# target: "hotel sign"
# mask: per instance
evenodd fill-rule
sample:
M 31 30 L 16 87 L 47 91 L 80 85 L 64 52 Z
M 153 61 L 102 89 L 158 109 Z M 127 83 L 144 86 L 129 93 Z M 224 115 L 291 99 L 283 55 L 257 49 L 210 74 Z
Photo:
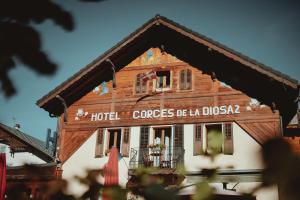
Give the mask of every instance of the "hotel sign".
M 172 118 L 177 117 L 175 118 L 192 117 L 208 116 L 225 115 L 230 115 L 239 114 L 240 112 L 240 106 L 238 105 L 224 105 L 220 106 L 209 106 L 193 109 L 176 109 L 172 108 L 156 109 L 134 110 L 132 113 L 131 118 L 135 120 L 142 119 L 151 119 L 168 118 Z M 108 121 L 121 120 L 121 117 L 118 112 L 100 112 L 98 113 L 91 113 L 90 121 Z

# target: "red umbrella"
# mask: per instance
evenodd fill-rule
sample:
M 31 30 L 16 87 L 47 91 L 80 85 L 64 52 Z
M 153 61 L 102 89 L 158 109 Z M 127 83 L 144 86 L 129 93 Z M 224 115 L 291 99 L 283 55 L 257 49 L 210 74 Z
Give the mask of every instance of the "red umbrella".
M 104 172 L 104 185 L 107 186 L 114 186 L 119 184 L 119 180 L 118 165 L 118 154 L 119 156 L 118 150 L 116 147 L 112 147 L 110 153 L 109 157 L 108 162 L 105 167 Z M 109 199 L 106 194 L 105 196 L 105 192 L 104 190 L 103 200 L 109 200 Z
M 6 155 L 5 153 L 1 153 L 0 156 L 0 200 L 4 200 L 6 188 Z

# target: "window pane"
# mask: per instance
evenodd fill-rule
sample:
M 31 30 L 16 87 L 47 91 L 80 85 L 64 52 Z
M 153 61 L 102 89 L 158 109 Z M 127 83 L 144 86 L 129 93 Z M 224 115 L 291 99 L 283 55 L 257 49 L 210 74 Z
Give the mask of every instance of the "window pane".
M 170 87 L 170 71 L 158 71 L 156 72 L 157 78 L 157 86 L 155 87 L 160 88 L 165 88 Z
M 180 89 L 183 90 L 185 89 L 185 83 L 184 78 L 185 80 L 185 74 L 183 69 L 180 73 L 180 83 L 179 81 L 180 85 Z

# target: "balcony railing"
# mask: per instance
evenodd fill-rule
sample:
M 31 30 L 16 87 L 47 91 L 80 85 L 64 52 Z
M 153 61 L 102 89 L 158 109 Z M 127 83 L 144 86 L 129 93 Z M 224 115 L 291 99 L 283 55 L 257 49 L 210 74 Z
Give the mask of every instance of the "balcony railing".
M 176 168 L 179 164 L 183 164 L 184 159 L 184 149 L 181 147 L 166 147 L 162 148 L 158 147 L 149 147 L 145 148 L 131 148 L 130 155 L 129 169 L 134 169 L 142 166 L 146 167 L 167 168 L 172 169 Z

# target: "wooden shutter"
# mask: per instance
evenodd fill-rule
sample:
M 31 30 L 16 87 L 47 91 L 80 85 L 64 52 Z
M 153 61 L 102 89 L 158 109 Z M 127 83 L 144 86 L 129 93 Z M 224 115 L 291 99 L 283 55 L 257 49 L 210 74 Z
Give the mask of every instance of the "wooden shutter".
M 192 73 L 190 69 L 187 69 L 186 72 L 186 83 L 185 84 L 186 88 L 184 88 L 188 90 L 192 89 Z
M 175 125 L 174 138 L 174 147 L 183 147 L 184 142 L 183 139 L 184 141 L 183 137 L 184 131 L 183 127 L 184 129 L 183 125 Z
M 194 127 L 194 155 L 202 155 L 204 153 L 203 148 L 203 139 L 202 128 L 202 124 L 195 124 Z
M 233 154 L 233 128 L 232 123 L 225 123 L 224 126 L 223 131 L 224 129 L 224 154 L 231 155 Z
M 147 81 L 143 81 L 141 78 L 140 82 L 141 86 L 141 93 L 146 93 L 147 89 Z
M 185 70 L 181 70 L 180 73 L 180 79 L 179 83 L 180 87 L 180 90 L 184 90 L 185 88 Z
M 149 127 L 147 126 L 141 126 L 140 129 L 140 145 L 138 153 L 138 159 L 139 163 L 143 163 L 144 158 L 144 154 L 148 154 L 149 135 Z
M 95 157 L 101 157 L 103 156 L 104 148 L 104 129 L 102 128 L 100 129 L 98 129 L 97 132 L 96 144 L 95 153 Z
M 180 80 L 179 82 L 180 86 L 180 90 L 188 90 L 192 88 L 192 73 L 190 69 L 185 69 L 180 71 Z
M 141 74 L 137 74 L 136 79 L 136 81 L 135 90 L 138 95 L 141 91 Z
M 140 148 L 147 148 L 149 141 L 149 127 L 147 126 L 142 126 L 140 129 Z
M 129 156 L 130 140 L 130 128 L 124 128 L 123 131 L 122 147 L 122 156 L 127 157 Z

